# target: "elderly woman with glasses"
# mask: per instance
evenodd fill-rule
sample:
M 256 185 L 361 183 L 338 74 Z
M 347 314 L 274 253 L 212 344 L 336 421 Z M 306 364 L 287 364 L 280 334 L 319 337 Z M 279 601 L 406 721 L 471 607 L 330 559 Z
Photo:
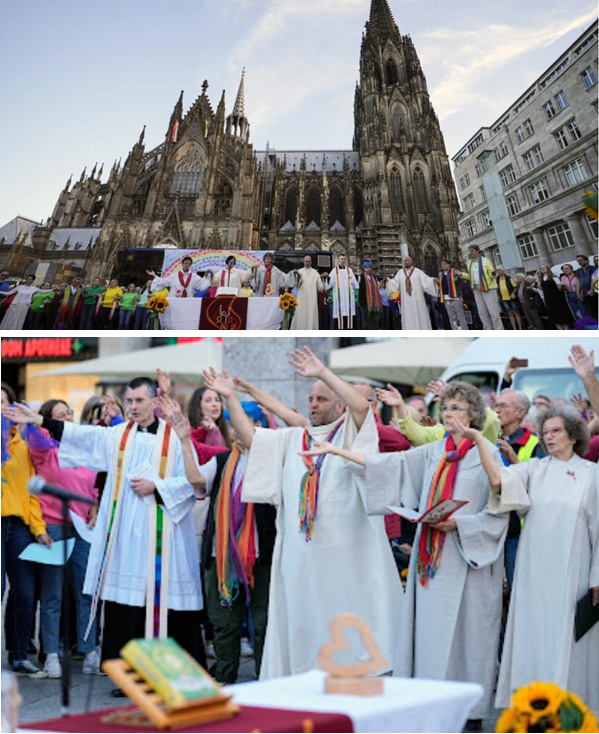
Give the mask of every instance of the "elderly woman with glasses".
M 548 456 L 498 470 L 476 431 L 464 428 L 461 434 L 476 440 L 492 489 L 490 508 L 499 512 L 516 509 L 525 518 L 521 534 L 495 705 L 506 708 L 513 690 L 532 681 L 552 682 L 580 696 L 595 713 L 599 713 L 599 624 L 595 624 L 580 640 L 575 641 L 574 630 L 577 601 L 588 594 L 594 607 L 599 604 L 599 474 L 597 465 L 582 459 L 590 437 L 585 422 L 573 405 L 552 405 L 542 416 L 540 426 L 541 441 Z
M 389 514 L 388 506 L 400 504 L 421 514 L 443 499 L 464 500 L 468 502 L 448 518 L 434 524 L 420 523 L 414 541 L 394 663 L 394 675 L 443 680 L 475 682 L 484 686 L 484 696 L 471 712 L 470 730 L 480 730 L 483 718 L 490 714 L 494 685 L 502 606 L 503 546 L 508 524 L 508 515 L 491 515 L 487 510 L 489 486 L 475 442 L 455 431 L 458 424 L 481 429 L 485 420 L 485 406 L 479 391 L 468 383 L 452 382 L 440 394 L 441 414 L 447 433 L 442 439 L 405 452 L 365 456 L 326 444 L 310 453 L 334 453 L 363 467 L 361 489 L 368 514 Z M 404 401 L 395 389 L 388 385 L 388 390 L 377 390 L 378 397 L 390 406 L 401 407 Z M 492 461 L 499 467 L 503 464 L 498 450 L 483 438 Z

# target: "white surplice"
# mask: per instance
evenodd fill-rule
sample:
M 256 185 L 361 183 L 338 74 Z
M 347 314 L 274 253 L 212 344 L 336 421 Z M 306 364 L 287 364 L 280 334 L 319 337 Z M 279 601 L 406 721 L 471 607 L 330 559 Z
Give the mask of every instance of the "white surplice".
M 158 436 L 138 430 L 135 435 L 129 461 L 122 471 L 125 478 L 120 519 L 113 549 L 109 557 L 101 598 L 131 606 L 144 606 L 146 602 L 146 590 L 148 567 L 148 552 L 149 512 L 147 502 L 137 496 L 130 487 L 129 473 L 151 461 Z M 179 439 L 172 431 L 170 441 L 176 442 L 176 453 L 172 476 L 163 480 L 156 478 L 155 483 L 164 503 L 163 508 L 172 521 L 168 608 L 176 610 L 196 610 L 202 608 L 199 562 L 192 511 L 195 504 L 193 488 L 186 479 Z M 122 436 L 127 423 L 108 428 L 78 425 L 66 422 L 59 450 L 59 466 L 82 466 L 94 471 L 108 471 L 106 487 L 100 506 L 89 557 L 83 593 L 93 594 L 98 576 L 111 509 L 109 488 L 113 481 L 113 451 L 118 450 L 115 446 L 115 436 Z
M 424 526 L 419 524 L 413 545 L 402 617 L 398 624 L 394 674 L 399 676 L 480 683 L 484 689 L 484 696 L 470 713 L 471 718 L 483 718 L 490 713 L 494 686 L 502 607 L 503 547 L 510 515 L 493 515 L 487 512 L 489 485 L 477 451 L 474 446 L 459 463 L 453 497 L 469 502 L 453 515 L 457 522 L 457 531 L 447 533 L 436 574 L 422 587 L 416 569 L 420 534 Z M 445 451 L 445 439 L 404 452 L 368 457 L 363 488 L 368 512 L 383 513 L 388 505 L 401 505 L 421 512 L 425 510 L 434 473 Z M 498 450 L 489 443 L 494 460 L 499 466 L 503 466 Z
M 0 329 L 5 330 L 19 330 L 23 327 L 34 295 L 39 292 L 48 293 L 52 290 L 43 290 L 34 286 L 29 286 L 23 284 L 3 293 L 6 297 L 16 293 L 15 297 L 9 306 L 0 325 Z
M 195 297 L 195 290 L 204 291 L 210 287 L 210 279 L 191 272 L 185 274 L 181 270 L 167 277 L 158 277 L 154 278 L 151 287 L 152 292 L 165 288 L 170 288 L 169 296 L 178 298 L 183 297 L 184 286 L 178 276 L 181 271 L 184 283 L 188 282 L 187 279 L 191 274 L 191 278 L 187 289 L 187 297 Z
M 359 286 L 357 281 L 353 272 L 350 267 L 342 268 L 337 267 L 330 272 L 327 284 L 327 290 L 332 288 L 333 304 L 333 318 L 341 320 L 342 317 L 355 317 L 356 309 L 356 305 L 355 292 Z
M 313 268 L 302 268 L 298 270 L 299 282 L 297 289 L 297 305 L 291 325 L 291 330 L 300 330 L 304 329 L 313 330 L 318 330 L 319 325 L 318 314 L 318 292 L 324 291 L 324 285 L 318 271 Z M 293 272 L 288 275 L 287 285 L 291 287 L 296 285 L 295 279 L 295 275 Z
M 242 279 L 249 276 L 249 271 L 244 271 L 238 268 L 234 267 L 230 269 L 226 268 L 218 271 L 213 275 L 211 286 L 218 288 L 222 287 L 229 288 L 236 288 L 238 297 L 241 295 Z
M 599 623 L 577 642 L 573 641 L 576 602 L 592 587 L 599 586 L 599 467 L 575 455 L 568 463 L 551 457 L 535 459 L 503 469 L 500 502 L 492 498 L 491 506 L 499 509 L 514 509 L 525 514 L 519 544 L 496 700 L 497 707 L 508 707 L 512 690 L 532 681 L 552 682 L 576 694 L 599 716 Z
M 428 330 L 432 329 L 424 294 L 427 293 L 432 296 L 436 295 L 435 279 L 427 275 L 418 268 L 414 267 L 412 274 L 409 270 L 412 291 L 410 296 L 407 292 L 405 275 L 403 267 L 399 270 L 393 279 L 387 282 L 387 291 L 390 295 L 400 289 L 401 295 L 401 308 L 402 330 L 413 329 Z
M 383 518 L 368 518 L 354 475 L 344 460 L 336 456 L 328 455 L 322 465 L 316 518 L 312 538 L 309 542 L 299 528 L 300 483 L 307 467 L 297 452 L 301 450 L 304 428 L 292 428 L 273 431 L 257 428 L 248 459 L 242 497 L 243 501 L 275 504 L 277 508 L 277 533 L 272 563 L 268 621 L 261 673 L 263 679 L 303 672 L 317 667 L 317 653 L 322 644 L 330 638 L 329 626 L 334 617 L 341 613 L 352 612 L 365 619 L 373 631 L 383 653 L 390 659 L 396 639 L 403 594 L 385 531 Z M 334 438 L 334 444 L 369 454 L 378 450 L 378 436 L 373 416 L 370 412 L 359 432 L 350 416 Z M 338 423 L 307 428 L 313 440 L 324 441 Z M 343 662 L 356 661 L 350 652 L 338 658 Z M 363 659 L 363 651 L 356 645 L 354 655 Z
M 272 296 L 278 297 L 280 289 L 284 287 L 288 275 L 278 268 L 272 265 L 271 272 L 271 276 Z M 264 293 L 266 274 L 266 269 L 264 266 L 260 266 L 251 279 L 250 282 L 254 290 L 254 294 L 259 297 L 264 297 Z

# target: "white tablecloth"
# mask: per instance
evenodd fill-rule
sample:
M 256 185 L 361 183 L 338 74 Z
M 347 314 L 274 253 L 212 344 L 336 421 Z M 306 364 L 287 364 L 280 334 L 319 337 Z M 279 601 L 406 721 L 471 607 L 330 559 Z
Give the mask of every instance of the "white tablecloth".
M 167 330 L 198 330 L 202 303 L 204 299 L 196 298 L 170 298 L 169 306 L 160 317 L 161 327 Z M 248 299 L 248 305 L 246 330 L 278 330 L 282 324 L 284 312 L 279 307 L 279 297 L 253 297 Z
M 307 673 L 276 679 L 227 686 L 226 691 L 233 694 L 233 699 L 237 704 L 319 712 L 335 712 L 345 714 L 352 719 L 355 732 L 460 732 L 469 716 L 470 710 L 483 695 L 483 688 L 477 684 L 384 677 L 384 693 L 380 696 L 357 696 L 324 694 L 324 681 L 325 675 L 322 671 L 314 670 Z

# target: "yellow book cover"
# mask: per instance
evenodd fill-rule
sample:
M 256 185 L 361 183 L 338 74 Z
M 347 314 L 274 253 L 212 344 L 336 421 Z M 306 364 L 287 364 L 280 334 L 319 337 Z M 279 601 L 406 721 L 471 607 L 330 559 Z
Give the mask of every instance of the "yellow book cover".
M 163 699 L 169 707 L 175 708 L 209 702 L 222 696 L 219 686 L 201 666 L 182 648 L 171 638 L 165 639 L 133 639 L 122 648 L 121 657 L 145 679 Z

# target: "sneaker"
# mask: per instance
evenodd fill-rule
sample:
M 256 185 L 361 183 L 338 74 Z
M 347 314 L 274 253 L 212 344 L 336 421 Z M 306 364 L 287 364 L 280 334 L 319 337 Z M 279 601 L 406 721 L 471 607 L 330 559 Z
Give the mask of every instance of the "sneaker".
M 36 667 L 28 660 L 24 660 L 18 662 L 13 665 L 13 672 L 19 676 L 26 676 L 30 678 L 44 678 L 48 677 L 47 672 Z
M 83 674 L 98 674 L 100 671 L 100 657 L 95 649 L 85 654 L 83 665 Z
M 58 653 L 48 653 L 44 666 L 43 670 L 49 678 L 53 679 L 57 679 L 62 677 L 62 670 L 58 655 Z
M 254 653 L 253 647 L 250 643 L 246 638 L 242 638 L 240 646 L 240 653 L 242 657 L 252 657 Z

